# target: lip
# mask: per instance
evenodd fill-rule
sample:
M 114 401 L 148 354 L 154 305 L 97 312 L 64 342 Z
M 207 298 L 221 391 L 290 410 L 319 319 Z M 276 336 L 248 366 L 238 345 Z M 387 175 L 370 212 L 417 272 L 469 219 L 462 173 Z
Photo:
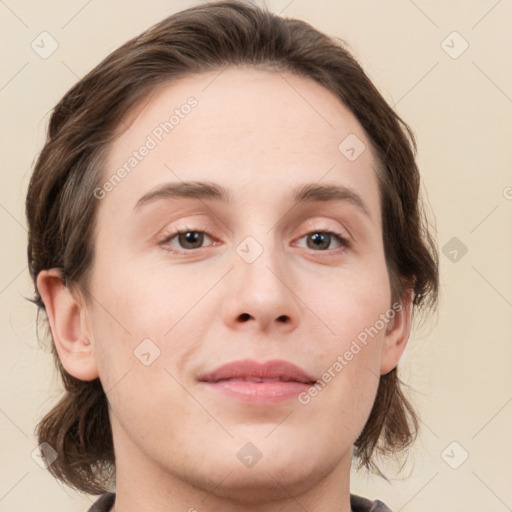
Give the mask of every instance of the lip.
M 300 393 L 306 390 L 317 381 L 304 370 L 298 366 L 285 360 L 272 360 L 261 363 L 254 360 L 246 359 L 225 364 L 212 371 L 199 376 L 198 381 L 208 386 L 208 388 L 230 397 L 254 404 L 261 403 L 274 403 L 295 398 Z

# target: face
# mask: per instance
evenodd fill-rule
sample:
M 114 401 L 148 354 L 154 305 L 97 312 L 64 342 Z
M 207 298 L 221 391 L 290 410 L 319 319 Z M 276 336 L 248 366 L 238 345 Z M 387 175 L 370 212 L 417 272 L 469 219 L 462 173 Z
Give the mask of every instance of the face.
M 381 373 L 385 373 L 387 348 L 399 311 L 392 309 L 389 279 L 384 256 L 376 160 L 368 138 L 355 117 L 330 92 L 309 79 L 269 71 L 241 68 L 190 76 L 162 87 L 125 120 L 126 128 L 110 148 L 101 190 L 97 189 L 98 213 L 95 237 L 95 257 L 90 278 L 91 301 L 82 311 L 82 323 L 100 379 L 108 396 L 119 474 L 136 465 L 139 474 L 171 476 L 207 489 L 222 483 L 215 492 L 227 494 L 273 487 L 275 494 L 307 488 L 328 474 L 345 474 L 349 471 L 352 446 L 370 414 Z

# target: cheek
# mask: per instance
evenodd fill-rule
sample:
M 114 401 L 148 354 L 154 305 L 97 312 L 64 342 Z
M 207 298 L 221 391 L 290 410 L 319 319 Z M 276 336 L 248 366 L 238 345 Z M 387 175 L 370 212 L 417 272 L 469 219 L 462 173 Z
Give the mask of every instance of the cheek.
M 134 377 L 148 362 L 151 368 L 172 368 L 178 360 L 182 362 L 193 349 L 193 344 L 202 340 L 205 323 L 197 321 L 197 312 L 201 311 L 202 318 L 208 314 L 201 309 L 208 306 L 208 300 L 203 300 L 206 291 L 215 284 L 216 275 L 205 276 L 205 280 L 198 280 L 184 266 L 173 273 L 167 283 L 165 269 L 158 266 L 144 267 L 117 257 L 115 266 L 108 261 L 97 261 L 91 281 L 91 293 L 94 299 L 91 314 L 91 324 L 101 380 L 107 389 L 130 371 Z M 155 372 L 147 372 L 142 379 L 150 381 L 155 378 Z
M 316 282 L 315 286 L 308 285 L 303 291 L 305 301 L 310 309 L 321 320 L 324 327 L 322 334 L 331 348 L 343 349 L 346 344 L 360 335 L 364 339 L 364 333 L 368 328 L 375 332 L 374 326 L 379 331 L 379 335 L 383 334 L 385 330 L 379 318 L 391 308 L 391 294 L 386 265 L 377 261 L 370 265 L 361 265 L 356 268 L 343 269 Z
M 346 272 L 337 279 L 325 280 L 323 287 L 310 288 L 306 291 L 308 299 L 308 305 L 322 322 L 318 324 L 323 326 L 316 347 L 321 346 L 322 375 L 320 385 L 324 387 L 317 394 L 323 396 L 323 402 L 329 408 L 340 411 L 341 403 L 343 411 L 357 412 L 364 420 L 371 409 L 379 381 L 382 345 L 389 323 L 394 315 L 390 305 L 391 296 L 386 266 L 376 262 L 373 266 L 361 267 L 359 272 Z

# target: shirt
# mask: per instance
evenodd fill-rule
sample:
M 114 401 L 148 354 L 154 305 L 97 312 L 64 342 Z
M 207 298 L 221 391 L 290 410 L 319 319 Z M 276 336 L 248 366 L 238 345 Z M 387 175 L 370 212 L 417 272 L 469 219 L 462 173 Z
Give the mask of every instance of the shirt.
M 350 501 L 352 512 L 392 512 L 385 504 L 378 500 L 372 501 L 356 495 L 350 495 Z M 98 500 L 89 508 L 88 512 L 110 512 L 115 500 L 115 493 L 107 493 L 100 496 Z

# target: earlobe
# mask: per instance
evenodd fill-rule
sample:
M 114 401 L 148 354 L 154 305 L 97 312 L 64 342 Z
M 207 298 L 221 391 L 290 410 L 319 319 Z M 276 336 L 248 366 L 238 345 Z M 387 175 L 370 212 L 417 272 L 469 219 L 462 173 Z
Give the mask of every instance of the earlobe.
M 400 305 L 400 308 L 396 308 L 394 317 L 389 322 L 383 342 L 381 362 L 381 375 L 387 374 L 396 367 L 403 353 L 408 342 L 412 318 L 413 303 L 414 294 L 412 289 L 408 289 Z
M 57 351 L 62 364 L 68 373 L 79 380 L 88 381 L 98 377 L 97 366 L 92 344 L 84 327 L 84 319 L 85 311 L 65 284 L 58 269 L 42 270 L 37 277 L 37 287 L 45 306 L 52 334 Z

